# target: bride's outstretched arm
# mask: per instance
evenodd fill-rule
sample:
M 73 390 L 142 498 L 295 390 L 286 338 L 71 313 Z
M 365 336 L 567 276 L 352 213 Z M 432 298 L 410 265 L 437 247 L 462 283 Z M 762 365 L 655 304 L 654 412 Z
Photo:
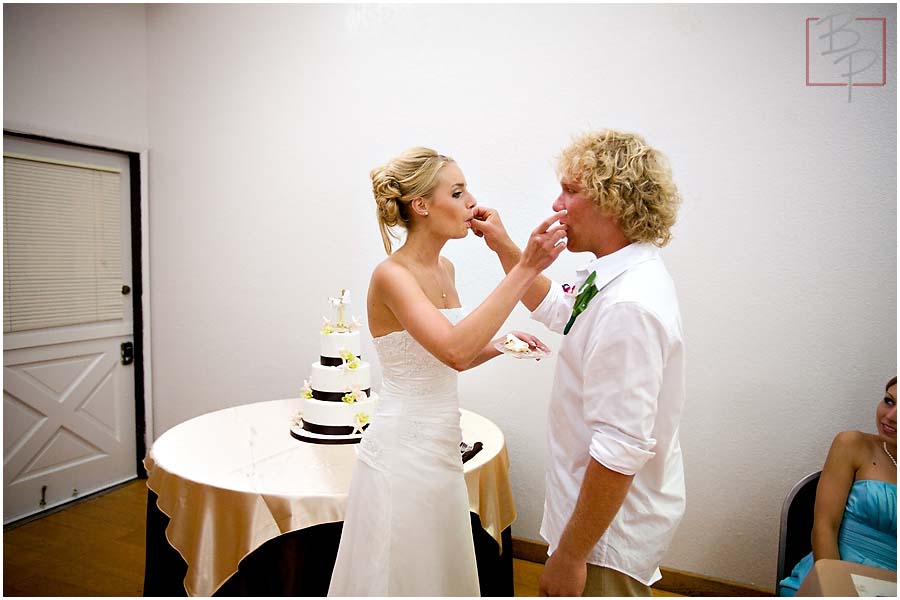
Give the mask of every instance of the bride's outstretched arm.
M 496 210 L 479 205 L 475 209 L 475 217 L 472 222 L 473 233 L 484 238 L 489 248 L 496 253 L 505 272 L 509 273 L 513 266 L 519 261 L 522 252 L 509 236 L 504 227 Z M 551 285 L 550 279 L 541 274 L 534 281 L 530 288 L 522 298 L 522 302 L 532 313 L 540 305 L 550 289 Z
M 564 225 L 551 227 L 564 213 L 555 213 L 535 229 L 519 259 L 494 291 L 474 310 L 456 325 L 451 324 L 430 301 L 410 271 L 399 263 L 392 261 L 384 261 L 373 271 L 372 286 L 380 301 L 384 303 L 410 335 L 438 359 L 449 366 L 460 371 L 469 368 L 480 355 L 541 271 L 551 264 L 565 248 L 565 244 L 560 242 L 566 233 Z
M 475 359 L 466 369 L 471 369 L 502 354 L 496 347 L 497 343 L 502 343 L 507 339 L 504 335 L 491 341 L 483 349 Z M 534 336 L 525 332 L 519 331 L 512 331 L 511 333 L 528 344 L 530 349 L 535 349 L 549 352 L 550 348 L 545 345 L 541 340 Z

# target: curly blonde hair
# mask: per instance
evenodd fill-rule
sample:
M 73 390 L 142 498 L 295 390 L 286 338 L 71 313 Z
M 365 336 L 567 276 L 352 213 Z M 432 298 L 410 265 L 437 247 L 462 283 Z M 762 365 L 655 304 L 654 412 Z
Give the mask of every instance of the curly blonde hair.
M 640 135 L 607 129 L 578 136 L 560 155 L 557 165 L 557 175 L 571 178 L 580 183 L 584 192 L 603 213 L 614 218 L 626 237 L 633 242 L 649 242 L 661 248 L 669 243 L 681 198 L 673 181 L 668 161 L 663 153 L 651 148 Z
M 454 162 L 452 158 L 425 147 L 414 147 L 391 159 L 386 165 L 373 169 L 370 173 L 373 191 L 377 207 L 377 218 L 385 249 L 389 256 L 392 252 L 392 238 L 399 241 L 399 237 L 391 228 L 397 226 L 409 229 L 410 223 L 409 203 L 414 199 L 430 197 L 438 183 L 438 173 L 448 162 Z

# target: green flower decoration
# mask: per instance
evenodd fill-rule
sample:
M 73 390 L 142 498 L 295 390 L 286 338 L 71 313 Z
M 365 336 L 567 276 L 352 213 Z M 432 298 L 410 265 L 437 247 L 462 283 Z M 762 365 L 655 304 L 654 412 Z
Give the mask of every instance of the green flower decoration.
M 594 284 L 596 277 L 596 272 L 592 272 L 582 285 L 576 298 L 573 308 L 572 314 L 564 330 L 564 335 L 568 334 L 576 319 L 587 307 L 589 303 L 598 292 L 598 290 Z
M 325 324 L 321 330 L 323 334 L 330 334 L 334 333 L 334 329 L 331 324 Z
M 355 393 L 353 392 L 348 392 L 342 397 L 342 401 L 346 403 L 353 403 L 357 402 L 357 398 Z
M 344 362 L 346 367 L 350 369 L 357 369 L 359 366 L 359 359 L 348 350 L 340 350 L 340 356 Z

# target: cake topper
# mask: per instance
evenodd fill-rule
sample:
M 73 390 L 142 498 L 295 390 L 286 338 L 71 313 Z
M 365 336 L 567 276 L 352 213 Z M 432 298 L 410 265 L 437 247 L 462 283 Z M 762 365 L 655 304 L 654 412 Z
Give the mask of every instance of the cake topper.
M 336 322 L 332 324 L 331 320 L 323 316 L 323 323 L 322 334 L 355 332 L 361 328 L 361 323 L 357 317 L 353 317 L 348 325 L 344 308 L 352 304 L 350 292 L 346 289 L 342 289 L 338 297 L 329 297 L 329 303 L 331 307 L 337 311 L 337 318 Z
M 344 310 L 347 305 L 351 304 L 351 299 L 349 291 L 345 289 L 342 289 L 339 297 L 333 297 L 329 298 L 329 302 L 333 308 L 337 308 L 337 322 L 335 325 L 335 329 L 346 329 L 348 328 L 346 324 Z

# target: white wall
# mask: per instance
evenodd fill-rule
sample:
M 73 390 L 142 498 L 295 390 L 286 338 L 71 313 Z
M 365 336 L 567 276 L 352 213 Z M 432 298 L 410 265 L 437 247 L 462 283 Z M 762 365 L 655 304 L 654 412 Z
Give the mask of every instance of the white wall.
M 6 130 L 117 150 L 137 153 L 140 166 L 142 258 L 144 347 L 145 411 L 148 422 L 145 444 L 152 444 L 152 346 L 149 333 L 152 322 L 148 291 L 150 287 L 149 248 L 148 132 L 147 43 L 146 14 L 144 5 L 4 4 L 3 12 L 3 125 Z
M 427 144 L 457 158 L 479 202 L 499 208 L 509 229 L 519 241 L 547 213 L 557 190 L 551 159 L 576 132 L 607 126 L 639 131 L 670 156 L 685 201 L 673 243 L 663 252 L 680 292 L 688 346 L 688 401 L 682 434 L 688 482 L 688 511 L 664 566 L 757 586 L 773 588 L 779 510 L 791 483 L 820 466 L 834 433 L 851 427 L 870 431 L 882 383 L 896 372 L 896 7 L 889 5 L 849 7 L 860 16 L 888 16 L 888 87 L 857 88 L 849 104 L 844 90 L 804 86 L 805 18 L 837 12 L 837 6 L 676 6 L 153 5 L 146 8 L 149 117 L 153 395 L 157 435 L 185 419 L 226 406 L 296 395 L 317 353 L 316 334 L 328 296 L 347 286 L 355 295 L 354 314 L 362 315 L 369 273 L 383 257 L 367 171 L 410 145 Z M 493 419 L 507 434 L 518 513 L 513 535 L 537 540 L 543 493 L 545 415 L 554 364 L 497 360 L 461 377 L 462 404 Z M 447 244 L 464 303 L 474 307 L 494 286 L 503 272 L 475 237 Z M 5 78 L 4 117 L 63 126 L 95 115 L 91 106 L 71 114 L 53 105 L 30 114 L 10 99 L 20 97 Z M 58 46 L 54 36 L 44 39 L 54 52 L 91 55 L 93 25 L 77 21 L 83 46 Z M 587 256 L 567 254 L 548 270 L 564 281 Z M 540 331 L 518 307 L 507 325 Z M 108 30 L 131 23 L 118 7 L 110 7 Z M 82 84 L 66 79 L 52 85 L 77 98 Z M 18 10 L 51 22 L 54 8 Z
M 3 12 L 3 78 L 4 84 L 3 115 L 5 128 L 83 143 L 139 152 L 147 149 L 148 142 L 147 117 L 147 59 L 145 6 L 139 4 L 125 5 L 15 5 L 5 4 Z

